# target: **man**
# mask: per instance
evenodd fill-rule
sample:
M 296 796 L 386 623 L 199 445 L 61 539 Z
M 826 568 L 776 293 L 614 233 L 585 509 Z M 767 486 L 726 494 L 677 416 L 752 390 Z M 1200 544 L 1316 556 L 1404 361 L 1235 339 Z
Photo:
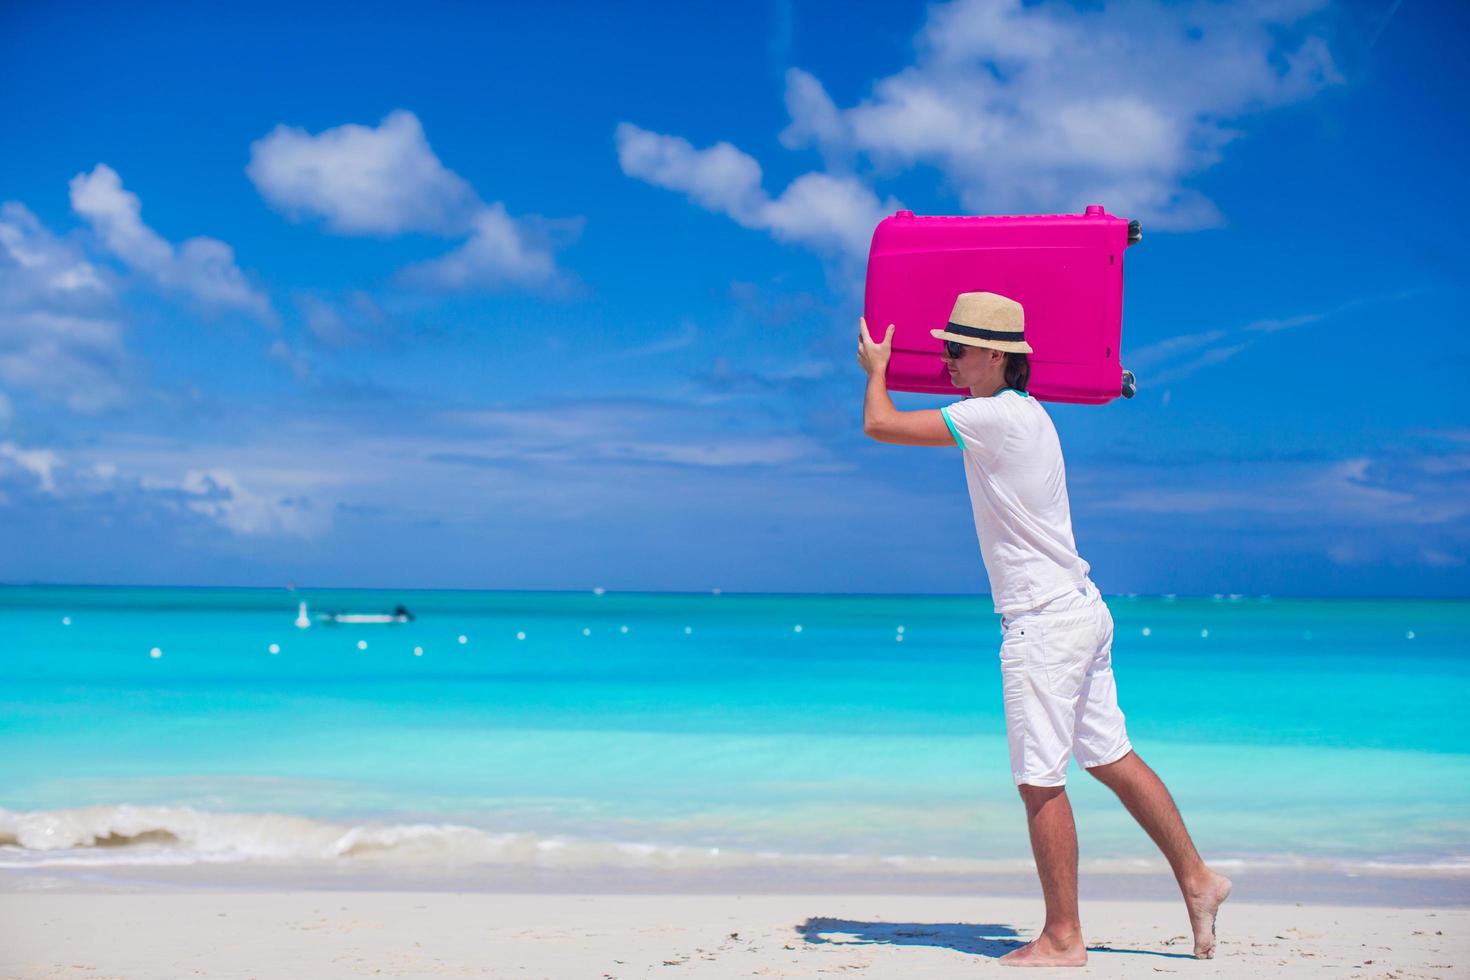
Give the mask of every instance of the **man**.
M 997 613 L 1002 615 L 1001 671 L 1012 772 L 1026 810 L 1033 852 L 1045 899 L 1045 925 L 1036 940 L 1001 957 L 1001 963 L 1018 966 L 1083 966 L 1087 958 L 1077 906 L 1077 839 L 1065 783 L 1070 756 L 1113 791 L 1166 856 L 1179 884 L 1190 917 L 1196 958 L 1214 956 L 1216 911 L 1230 893 L 1231 881 L 1211 871 L 1200 858 L 1165 785 L 1132 749 L 1118 705 L 1111 664 L 1113 621 L 1075 548 L 1059 438 L 1046 410 L 1025 391 L 1030 375 L 1022 306 L 1011 299 L 988 292 L 961 293 L 947 326 L 930 332 L 945 342 L 944 361 L 953 383 L 973 396 L 939 410 L 897 411 L 884 383 L 894 327 L 877 344 L 861 320 L 858 359 L 868 376 L 864 409 L 864 432 L 879 442 L 962 449 L 976 527 Z

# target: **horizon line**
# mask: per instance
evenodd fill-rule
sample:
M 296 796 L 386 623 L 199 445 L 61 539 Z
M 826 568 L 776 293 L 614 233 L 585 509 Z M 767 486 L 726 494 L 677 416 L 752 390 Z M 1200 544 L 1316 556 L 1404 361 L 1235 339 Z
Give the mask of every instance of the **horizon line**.
M 585 595 L 604 597 L 609 595 L 706 597 L 877 598 L 953 598 L 992 599 L 990 592 L 842 592 L 748 591 L 713 588 L 701 590 L 677 590 L 590 588 L 477 588 L 469 587 L 282 585 L 69 583 L 63 582 L 0 582 L 0 589 L 205 590 L 268 592 L 278 591 L 293 595 L 309 592 L 361 592 L 452 593 Z M 1470 601 L 1470 596 L 1425 596 L 1369 594 L 1198 593 L 1101 592 L 1103 596 L 1116 599 L 1146 598 L 1151 599 L 1292 600 L 1462 602 Z

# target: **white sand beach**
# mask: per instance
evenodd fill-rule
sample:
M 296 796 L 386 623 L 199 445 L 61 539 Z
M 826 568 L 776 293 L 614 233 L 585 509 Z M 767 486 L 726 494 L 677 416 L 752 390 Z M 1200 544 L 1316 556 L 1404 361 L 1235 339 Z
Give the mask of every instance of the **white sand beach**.
M 950 978 L 977 972 L 1006 973 L 995 958 L 1033 937 L 1041 921 L 1040 900 L 992 897 L 845 895 L 731 895 L 499 894 L 396 891 L 11 891 L 0 893 L 0 978 L 210 978 L 487 977 L 523 978 L 784 977 L 854 974 L 870 978 Z M 1078 975 L 1113 978 L 1165 975 L 1216 977 L 1450 978 L 1470 975 L 1470 910 L 1227 903 L 1218 919 L 1219 953 L 1213 961 L 1194 960 L 1181 905 L 1146 901 L 1095 901 L 1083 903 L 1090 962 Z

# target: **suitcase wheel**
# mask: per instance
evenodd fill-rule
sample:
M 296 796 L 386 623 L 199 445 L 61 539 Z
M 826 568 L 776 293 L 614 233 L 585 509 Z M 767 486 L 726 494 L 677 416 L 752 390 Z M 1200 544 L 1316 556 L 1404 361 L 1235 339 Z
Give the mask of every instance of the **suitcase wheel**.
M 1127 244 L 1131 246 L 1138 243 L 1142 239 L 1141 223 L 1137 220 L 1130 220 L 1128 224 L 1128 233 Z
M 1124 370 L 1122 374 L 1122 380 L 1121 393 L 1124 398 L 1132 398 L 1136 392 L 1136 379 L 1132 371 Z

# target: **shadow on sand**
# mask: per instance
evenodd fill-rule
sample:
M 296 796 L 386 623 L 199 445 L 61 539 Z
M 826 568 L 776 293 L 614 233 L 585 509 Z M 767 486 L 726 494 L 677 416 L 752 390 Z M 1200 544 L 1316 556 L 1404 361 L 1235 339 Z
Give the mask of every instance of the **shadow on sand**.
M 853 945 L 877 944 L 942 947 L 965 953 L 996 958 L 1025 945 L 1014 928 L 1006 925 L 974 923 L 918 923 L 870 922 L 829 918 L 810 918 L 794 929 L 806 942 L 814 944 Z M 1194 960 L 1192 954 L 1169 953 L 1152 950 L 1127 949 L 1106 945 L 1091 945 L 1088 951 L 1152 956 Z

